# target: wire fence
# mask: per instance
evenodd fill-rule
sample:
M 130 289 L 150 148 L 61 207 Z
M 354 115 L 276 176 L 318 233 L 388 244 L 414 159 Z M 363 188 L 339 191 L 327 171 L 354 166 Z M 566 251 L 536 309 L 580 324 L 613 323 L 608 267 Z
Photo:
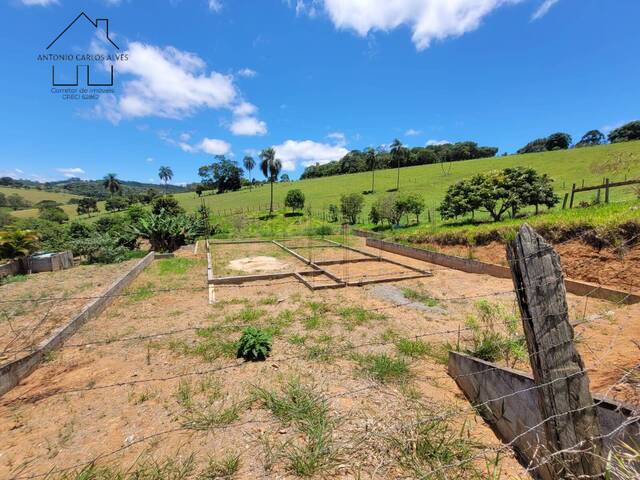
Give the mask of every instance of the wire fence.
M 91 392 L 155 382 L 175 381 L 182 378 L 230 371 L 243 368 L 245 363 L 237 363 L 173 374 L 84 387 L 56 390 L 34 397 L 25 395 L 1 402 L 5 406 L 23 402 L 38 402 L 54 396 Z M 584 375 L 606 364 L 619 341 L 625 325 L 619 324 L 607 347 L 598 351 L 597 359 L 592 366 L 582 371 L 560 377 L 548 382 L 486 400 L 446 414 L 428 416 L 419 421 L 443 421 L 454 418 L 459 419 L 464 416 L 475 415 L 483 408 L 511 397 L 538 390 L 556 382 L 565 382 L 578 375 Z M 48 317 L 53 307 L 60 302 L 75 300 L 93 300 L 106 297 L 127 298 L 137 292 L 125 292 L 116 295 L 38 298 L 29 301 L 36 303 L 52 302 L 44 316 L 31 328 L 26 327 L 17 332 L 12 332 L 15 336 L 4 347 L 3 354 L 14 354 L 31 351 L 27 349 L 10 349 L 13 344 L 28 331 L 30 336 Z M 115 343 L 143 341 L 210 328 L 212 324 L 206 324 L 122 338 L 98 340 L 80 343 L 68 343 L 60 348 L 66 349 L 90 347 L 97 348 Z M 487 455 L 509 450 L 525 435 L 536 431 L 555 417 L 547 417 L 499 447 L 486 448 L 470 457 L 432 470 L 429 474 L 436 475 L 486 457 Z M 62 473 L 86 466 L 158 437 L 186 431 L 183 426 L 155 433 L 112 451 L 101 454 L 87 461 L 66 467 L 55 469 L 55 473 Z M 397 344 L 397 339 L 383 341 L 372 341 L 349 345 L 329 347 L 330 354 L 343 355 L 365 348 L 382 347 Z M 443 337 L 470 332 L 474 327 L 461 327 L 457 328 L 419 332 L 410 336 L 416 340 L 431 337 Z M 517 294 L 519 290 L 511 289 L 503 291 L 477 295 L 433 298 L 440 302 L 463 301 Z M 287 283 L 300 283 L 296 281 L 283 280 L 263 283 L 259 282 L 249 285 L 217 285 L 216 288 L 240 289 L 269 287 L 276 288 Z M 489 367 L 479 371 L 459 375 L 425 376 L 423 380 L 445 379 L 458 380 L 464 377 L 485 374 L 501 367 Z M 193 287 L 152 289 L 150 293 L 195 293 L 206 290 L 209 286 Z M 272 363 L 283 363 L 308 360 L 308 352 L 269 358 Z M 614 436 L 640 419 L 637 409 L 628 420 L 609 433 L 597 436 L 601 439 Z M 525 471 L 531 473 L 552 461 L 564 452 L 551 452 L 541 462 L 526 466 Z M 412 306 L 415 302 L 409 301 L 405 303 L 368 308 L 369 312 L 389 311 Z M 601 393 L 605 396 L 622 384 L 637 371 L 640 365 L 628 372 Z M 326 399 L 356 394 L 375 388 L 389 388 L 378 383 L 331 396 Z M 606 315 L 587 319 L 583 316 L 582 320 L 574 320 L 574 325 L 588 325 L 609 319 Z M 545 354 L 560 345 L 554 345 L 531 353 L 528 357 Z M 549 252 L 546 247 L 529 256 L 513 260 L 525 260 Z M 242 329 L 249 324 L 224 324 L 223 328 Z M 20 476 L 14 478 L 37 478 L 46 477 L 48 473 Z M 237 428 L 256 421 L 240 422 L 222 428 Z M 623 309 L 626 297 L 611 304 Z M 592 291 L 585 296 L 584 312 L 586 316 L 587 304 Z M 570 415 L 580 410 L 570 410 L 562 415 Z M 572 447 L 577 451 L 584 445 L 577 444 Z M 629 239 L 626 243 L 635 241 L 640 234 Z M 0 303 L 10 303 L 14 300 L 0 300 Z M 593 291 L 602 288 L 600 284 L 593 287 Z M 386 273 L 367 274 L 372 277 Z M 630 285 L 629 295 L 635 285 Z M 613 276 L 622 275 L 621 270 Z M 140 319 L 153 319 L 145 316 Z M 545 287 L 543 283 L 537 287 Z

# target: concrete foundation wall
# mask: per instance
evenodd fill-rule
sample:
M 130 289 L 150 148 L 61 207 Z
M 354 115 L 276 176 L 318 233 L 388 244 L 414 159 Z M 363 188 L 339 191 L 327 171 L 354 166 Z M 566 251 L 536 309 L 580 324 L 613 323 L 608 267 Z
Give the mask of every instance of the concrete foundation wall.
M 470 273 L 485 274 L 500 278 L 511 278 L 511 273 L 508 267 L 478 261 L 444 254 L 372 238 L 367 238 L 366 242 L 367 246 L 378 249 L 458 270 Z M 640 303 L 640 295 L 633 294 L 589 283 L 569 279 L 565 279 L 566 290 L 576 295 L 593 297 L 626 304 Z
M 21 264 L 19 260 L 12 260 L 1 265 L 0 266 L 0 277 L 10 276 L 17 274 L 21 271 Z
M 543 425 L 525 434 L 528 430 L 543 421 L 538 402 L 538 394 L 533 377 L 525 373 L 501 367 L 461 353 L 449 352 L 448 372 L 454 379 L 469 401 L 475 405 L 499 398 L 500 400 L 488 403 L 478 410 L 504 443 L 508 443 L 518 437 L 513 446 L 521 462 L 525 465 L 540 459 L 541 452 L 540 445 L 545 445 L 546 439 Z M 602 435 L 608 435 L 634 415 L 631 407 L 594 394 Z M 605 447 L 607 451 L 620 440 L 634 444 L 640 443 L 640 423 L 636 422 L 626 427 L 615 434 L 604 438 Z M 540 468 L 537 476 L 545 480 L 553 478 L 547 470 Z
M 43 359 L 45 355 L 58 347 L 85 323 L 99 315 L 107 306 L 113 302 L 114 298 L 136 278 L 144 268 L 154 260 L 154 252 L 151 252 L 141 260 L 131 269 L 112 284 L 103 295 L 86 305 L 71 321 L 55 330 L 50 336 L 39 344 L 34 351 L 21 358 L 0 367 L 0 396 L 5 394 L 31 373 Z

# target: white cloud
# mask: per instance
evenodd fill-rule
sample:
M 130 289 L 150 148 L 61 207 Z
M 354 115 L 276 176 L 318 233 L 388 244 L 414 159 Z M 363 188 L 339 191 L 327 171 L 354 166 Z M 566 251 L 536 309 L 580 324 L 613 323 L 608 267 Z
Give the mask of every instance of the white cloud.
M 453 143 L 447 140 L 439 140 L 431 139 L 426 142 L 426 146 L 430 146 L 445 145 Z
M 256 76 L 257 72 L 254 70 L 250 68 L 243 68 L 237 72 L 239 76 L 245 77 L 248 78 L 252 78 Z
M 230 126 L 230 131 L 235 135 L 243 135 L 247 136 L 264 135 L 267 133 L 267 127 L 266 123 L 251 116 L 242 116 L 233 120 Z
M 299 141 L 293 140 L 288 140 L 281 144 L 272 146 L 276 152 L 276 157 L 282 161 L 283 166 L 283 170 L 290 171 L 295 170 L 298 162 L 302 163 L 303 167 L 318 163 L 322 164 L 339 159 L 349 152 L 342 146 L 315 142 L 310 140 Z
M 209 0 L 208 3 L 209 10 L 213 12 L 217 13 L 221 11 L 223 7 L 222 2 L 219 0 Z
M 353 30 L 362 37 L 373 31 L 389 31 L 405 25 L 412 30 L 412 39 L 417 49 L 421 50 L 429 47 L 433 41 L 460 36 L 479 27 L 483 18 L 496 9 L 505 5 L 518 3 L 524 0 L 357 0 L 297 0 L 296 5 L 297 14 L 306 13 L 314 17 L 317 8 L 323 7 L 336 28 Z
M 73 167 L 71 168 L 56 168 L 55 170 L 60 173 L 62 173 L 65 177 L 69 178 L 76 177 L 86 174 L 84 170 L 78 167 Z
M 146 162 L 151 163 L 155 160 L 151 157 L 147 157 L 149 158 L 146 158 Z
M 13 168 L 15 169 L 7 170 L 0 170 L 0 177 L 9 177 L 15 179 L 21 178 L 18 176 L 22 174 L 25 172 L 17 168 Z
M 417 136 L 421 134 L 422 132 L 419 130 L 415 130 L 417 129 L 410 128 L 405 132 L 405 136 Z
M 327 135 L 327 138 L 332 139 L 335 143 L 337 145 L 341 146 L 345 146 L 347 142 L 345 134 L 341 132 L 332 132 Z
M 21 0 L 21 3 L 26 6 L 47 6 L 57 4 L 59 3 L 58 0 Z
M 222 140 L 216 139 L 204 138 L 199 144 L 194 147 L 197 151 L 201 151 L 208 154 L 213 155 L 224 155 L 228 154 L 231 148 L 230 144 Z
M 233 114 L 240 116 L 247 116 L 252 115 L 257 112 L 257 107 L 249 102 L 241 102 L 233 108 Z
M 232 108 L 237 99 L 238 93 L 231 76 L 224 75 L 214 71 L 206 72 L 206 64 L 198 55 L 171 47 L 162 48 L 133 41 L 128 48 L 128 61 L 118 64 L 119 75 L 130 75 L 134 77 L 123 82 L 122 96 L 102 96 L 96 111 L 98 115 L 103 116 L 115 123 L 124 118 L 131 118 L 151 116 L 180 119 L 190 116 L 202 109 Z
M 540 6 L 534 13 L 532 16 L 532 20 L 537 20 L 545 16 L 554 5 L 558 3 L 559 0 L 544 0 L 544 1 Z

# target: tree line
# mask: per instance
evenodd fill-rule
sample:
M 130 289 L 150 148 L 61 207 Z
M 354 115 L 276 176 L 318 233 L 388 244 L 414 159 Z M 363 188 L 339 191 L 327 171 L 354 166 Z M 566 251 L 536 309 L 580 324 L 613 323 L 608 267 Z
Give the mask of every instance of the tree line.
M 478 146 L 475 142 L 468 141 L 456 143 L 409 148 L 404 145 L 396 138 L 389 147 L 382 146 L 375 149 L 370 147 L 364 150 L 352 150 L 340 159 L 324 164 L 317 163 L 306 168 L 300 179 L 314 178 L 370 171 L 380 169 L 400 168 L 411 166 L 452 162 L 483 158 L 494 157 L 498 151 L 497 147 Z
M 572 137 L 568 133 L 560 132 L 553 133 L 547 137 L 540 138 L 533 140 L 517 151 L 518 154 L 535 153 L 550 151 L 565 150 L 572 147 L 577 148 L 591 147 L 608 143 L 618 143 L 637 140 L 640 140 L 640 121 L 633 121 L 613 130 L 606 136 L 601 131 L 596 129 L 586 132 L 578 142 L 574 146 Z

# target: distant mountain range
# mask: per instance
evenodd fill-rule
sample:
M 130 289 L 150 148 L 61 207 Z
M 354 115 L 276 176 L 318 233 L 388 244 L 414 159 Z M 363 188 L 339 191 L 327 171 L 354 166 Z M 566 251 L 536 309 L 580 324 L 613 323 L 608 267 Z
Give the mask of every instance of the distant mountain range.
M 103 188 L 103 180 L 83 180 L 79 178 L 72 178 L 64 180 L 44 183 L 21 179 L 15 179 L 8 177 L 2 177 L 0 180 L 0 186 L 7 186 L 29 188 L 67 193 L 72 194 L 103 199 L 108 197 L 109 193 Z M 123 180 L 119 180 L 123 195 L 128 195 L 145 192 L 149 189 L 164 191 L 165 186 L 157 184 Z M 165 187 L 169 193 L 178 193 L 190 191 L 189 187 L 178 186 L 169 184 Z

